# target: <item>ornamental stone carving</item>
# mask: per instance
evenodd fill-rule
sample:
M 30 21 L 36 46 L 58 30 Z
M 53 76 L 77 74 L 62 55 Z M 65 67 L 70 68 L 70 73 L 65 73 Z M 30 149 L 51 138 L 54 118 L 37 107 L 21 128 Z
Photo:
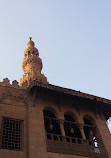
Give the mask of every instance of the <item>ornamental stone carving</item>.
M 27 103 L 27 93 L 25 93 L 22 91 L 20 90 L 22 89 L 18 89 L 18 93 L 15 88 L 14 90 L 13 87 L 4 87 L 6 88 L 0 87 L 0 103 L 4 103 L 11 104 L 9 103 L 14 104 L 12 103 L 17 104 L 15 103 L 16 101 L 18 105 L 19 103 L 24 104 L 26 105 Z
M 48 83 L 47 80 L 47 78 L 43 75 L 45 74 L 41 74 L 42 66 L 43 68 L 42 61 L 39 56 L 39 52 L 37 48 L 33 46 L 35 46 L 35 44 L 31 39 L 30 37 L 30 41 L 27 44 L 28 47 L 25 49 L 24 54 L 24 58 L 22 63 L 22 67 L 24 71 L 24 74 L 20 80 L 20 84 L 19 84 L 22 88 L 25 82 L 26 83 L 28 84 L 26 85 L 30 85 L 31 81 L 36 80 L 40 82 L 42 82 L 46 84 Z
M 2 84 L 6 86 L 10 86 L 10 80 L 8 78 L 4 78 Z
M 19 87 L 18 82 L 19 81 L 15 80 L 13 81 L 12 82 L 12 86 L 18 88 Z

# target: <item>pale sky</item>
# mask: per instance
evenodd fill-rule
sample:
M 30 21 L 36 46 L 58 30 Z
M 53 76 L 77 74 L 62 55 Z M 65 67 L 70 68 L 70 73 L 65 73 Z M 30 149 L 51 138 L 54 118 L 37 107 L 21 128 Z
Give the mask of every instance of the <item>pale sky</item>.
M 60 86 L 76 90 L 106 98 L 111 99 L 111 33 L 111 0 L 45 0 L 0 0 L 0 69 L 0 82 L 7 76 L 11 81 L 15 80 L 15 79 L 19 81 L 23 74 L 22 66 L 22 62 L 24 54 L 24 51 L 27 46 L 26 44 L 30 38 L 27 37 L 31 36 L 36 46 L 39 50 L 40 57 L 42 58 L 43 64 L 43 72 L 48 79 L 49 83 Z

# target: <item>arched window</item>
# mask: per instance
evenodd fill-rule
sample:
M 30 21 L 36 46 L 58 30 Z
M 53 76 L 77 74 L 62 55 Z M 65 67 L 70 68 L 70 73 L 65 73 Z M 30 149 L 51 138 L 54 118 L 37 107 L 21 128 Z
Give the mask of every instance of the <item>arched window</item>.
M 92 135 L 94 135 L 94 128 L 95 128 L 92 118 L 88 116 L 86 116 L 83 118 L 84 122 L 84 132 L 87 140 L 88 138 L 88 140 L 92 139 L 92 137 L 91 139 Z
M 66 113 L 64 116 L 65 119 L 64 126 L 66 136 L 80 138 L 82 138 L 80 130 L 74 117 L 72 113 Z
M 53 110 L 52 109 L 50 110 L 51 109 L 47 109 L 43 111 L 44 117 L 44 121 L 46 133 L 55 134 L 61 135 L 60 127 L 59 122 L 59 120 L 57 120 Z
M 98 131 L 95 123 L 93 119 L 93 118 L 90 117 L 90 116 L 86 116 L 83 118 L 84 122 L 84 132 L 87 140 L 89 140 L 89 145 L 93 145 L 92 144 L 96 147 L 98 147 Z

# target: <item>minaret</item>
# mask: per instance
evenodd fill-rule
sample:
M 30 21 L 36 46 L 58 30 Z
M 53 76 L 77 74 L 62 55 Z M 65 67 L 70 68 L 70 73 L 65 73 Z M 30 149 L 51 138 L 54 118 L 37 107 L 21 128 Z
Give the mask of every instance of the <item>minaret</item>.
M 37 48 L 33 46 L 35 46 L 35 44 L 32 40 L 30 36 L 30 39 L 27 44 L 28 47 L 25 49 L 24 54 L 24 58 L 22 63 L 22 67 L 24 71 L 24 74 L 20 80 L 20 86 L 21 86 L 25 83 L 27 83 L 27 85 L 30 85 L 31 81 L 34 80 L 45 83 L 45 84 L 49 83 L 47 82 L 47 78 L 43 75 L 45 74 L 41 74 L 42 66 L 43 68 L 42 61 L 39 56 L 39 52 Z

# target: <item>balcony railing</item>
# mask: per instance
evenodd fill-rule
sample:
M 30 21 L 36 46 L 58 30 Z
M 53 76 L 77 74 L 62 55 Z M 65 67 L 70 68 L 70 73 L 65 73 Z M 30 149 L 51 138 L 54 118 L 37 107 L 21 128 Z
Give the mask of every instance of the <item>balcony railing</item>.
M 102 158 L 108 158 L 107 154 L 105 150 L 102 142 L 98 142 L 89 140 L 86 140 L 79 138 L 70 137 L 59 135 L 48 133 L 46 133 L 46 137 L 47 151 L 50 152 L 66 154 L 73 155 L 83 156 L 87 157 Z M 98 143 L 98 145 L 97 146 L 94 144 Z

